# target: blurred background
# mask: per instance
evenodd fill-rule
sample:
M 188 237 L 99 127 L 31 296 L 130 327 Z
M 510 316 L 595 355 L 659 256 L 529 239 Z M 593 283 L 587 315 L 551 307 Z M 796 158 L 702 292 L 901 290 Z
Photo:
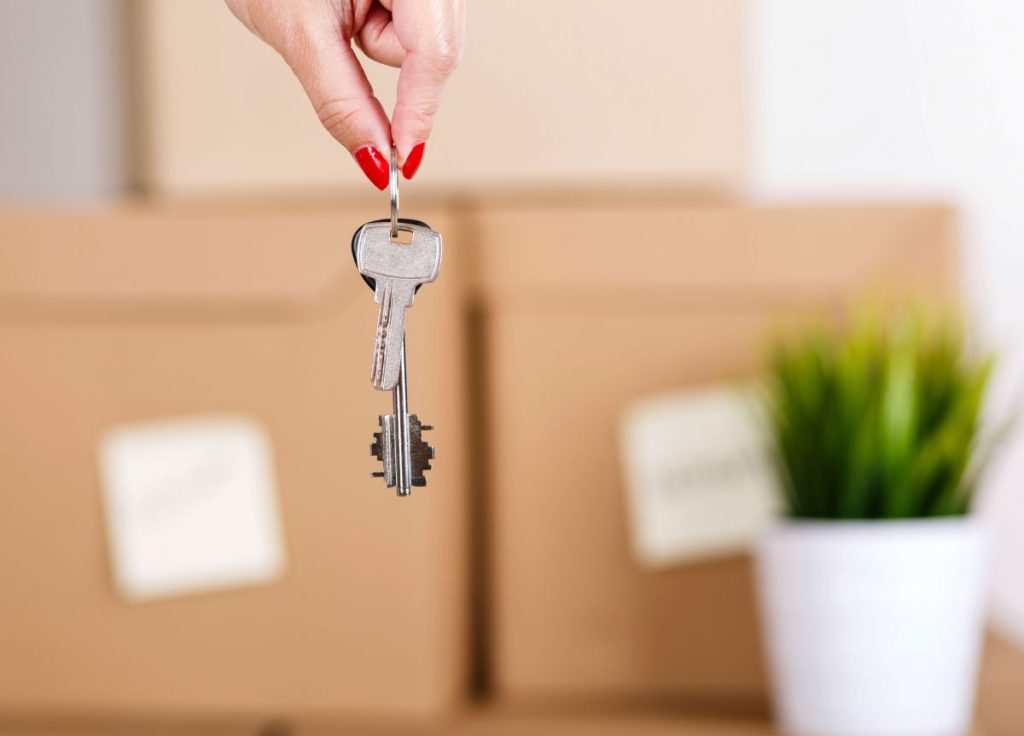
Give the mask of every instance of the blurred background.
M 14 733 L 280 733 L 405 732 L 771 733 L 773 683 L 748 552 L 777 509 L 762 457 L 747 474 L 726 472 L 751 428 L 734 410 L 735 388 L 762 376 L 765 343 L 810 318 L 840 324 L 865 300 L 880 296 L 960 309 L 975 340 L 1000 354 L 990 404 L 1015 402 L 1022 365 L 1024 199 L 1024 8 L 1010 0 L 681 0 L 653 0 L 632 18 L 619 2 L 493 0 L 469 5 L 465 55 L 449 86 L 419 176 L 403 186 L 402 211 L 443 232 L 447 251 L 440 281 L 424 289 L 408 319 L 412 407 L 432 425 L 438 453 L 426 487 L 401 502 L 373 478 L 368 444 L 391 400 L 366 382 L 376 307 L 350 261 L 351 232 L 388 211 L 346 152 L 323 131 L 289 68 L 215 0 L 0 0 L 0 484 L 0 731 Z M 1024 496 L 1024 441 L 1014 440 L 987 476 L 976 509 L 994 544 L 985 569 L 988 630 L 977 698 L 977 733 L 1021 733 L 1024 710 L 1013 695 L 1024 681 Z M 393 104 L 396 71 L 367 65 L 386 110 Z

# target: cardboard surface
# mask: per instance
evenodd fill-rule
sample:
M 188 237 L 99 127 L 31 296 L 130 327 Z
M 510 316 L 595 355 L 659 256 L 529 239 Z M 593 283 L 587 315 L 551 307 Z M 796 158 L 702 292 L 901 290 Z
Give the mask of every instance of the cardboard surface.
M 808 317 L 839 318 L 866 291 L 944 299 L 956 292 L 952 216 L 943 208 L 923 206 L 754 209 L 677 201 L 574 199 L 535 204 L 520 200 L 417 210 L 446 236 L 446 266 L 410 312 L 411 406 L 435 425 L 438 456 L 427 487 L 403 503 L 370 476 L 369 435 L 390 398 L 369 388 L 368 368 L 376 305 L 352 266 L 348 239 L 375 208 L 261 207 L 124 208 L 105 212 L 0 215 L 0 407 L 0 483 L 8 489 L 0 516 L 0 671 L 0 712 L 79 712 L 417 715 L 444 712 L 463 698 L 469 647 L 488 663 L 486 679 L 500 699 L 562 701 L 595 697 L 713 704 L 763 713 L 765 687 L 750 570 L 741 557 L 646 573 L 631 560 L 616 443 L 621 410 L 640 395 L 752 375 L 766 338 Z M 102 431 L 118 423 L 229 412 L 261 421 L 273 445 L 289 567 L 280 584 L 144 604 L 128 604 L 114 594 L 103 532 L 95 446 Z M 479 310 L 475 380 L 468 381 L 464 324 L 468 288 Z M 485 597 L 483 629 L 472 629 L 465 615 L 469 565 Z M 466 518 L 470 494 L 481 518 Z M 470 458 L 471 432 L 483 454 Z M 466 548 L 470 529 L 483 549 Z
M 378 720 L 319 721 L 274 719 L 263 722 L 228 718 L 211 721 L 192 721 L 170 718 L 162 720 L 104 720 L 59 722 L 26 720 L 0 721 L 0 733 L 4 736 L 195 736 L 251 736 L 255 734 L 270 736 L 339 736 L 353 734 L 365 736 L 769 736 L 774 732 L 769 723 L 759 719 L 701 717 L 677 713 L 604 712 L 594 708 L 547 712 L 510 712 L 486 707 L 472 710 L 451 718 L 419 722 L 388 719 Z
M 749 564 L 739 557 L 655 572 L 641 570 L 631 556 L 617 444 L 618 421 L 627 404 L 642 395 L 754 375 L 767 339 L 806 319 L 839 318 L 866 294 L 912 295 L 925 300 L 946 300 L 957 291 L 951 213 L 937 207 L 732 208 L 637 204 L 596 208 L 540 206 L 483 207 L 475 226 L 486 242 L 480 258 L 486 366 L 486 463 L 492 684 L 499 696 L 512 700 L 588 697 L 664 697 L 764 705 L 766 685 Z
M 1015 736 L 1024 730 L 1024 704 L 1020 696 L 1024 683 L 1024 649 L 1021 642 L 1012 640 L 991 632 L 986 641 L 984 655 L 979 676 L 977 703 L 978 718 L 984 727 L 984 733 L 1001 736 Z
M 427 487 L 402 500 L 369 475 L 376 465 L 368 450 L 378 413 L 390 411 L 391 396 L 371 389 L 368 376 L 377 305 L 351 263 L 350 234 L 375 211 L 274 212 L 128 208 L 103 212 L 0 215 L 0 457 L 0 640 L 0 712 L 353 713 L 421 714 L 445 711 L 463 696 L 465 661 L 465 448 L 460 243 L 448 240 L 450 259 L 437 283 L 424 290 L 409 317 L 410 406 L 438 428 L 431 438 L 438 455 Z M 256 419 L 272 443 L 289 566 L 280 583 L 141 604 L 128 603 L 115 594 L 101 511 L 97 448 L 101 433 L 116 424 L 224 413 Z M 445 234 L 453 231 L 447 213 L 438 209 L 421 215 Z
M 573 0 L 492 0 L 468 4 L 465 56 L 446 88 L 421 173 L 409 188 L 501 186 L 543 186 L 562 183 L 660 187 L 667 181 L 702 189 L 733 190 L 741 183 L 746 157 L 743 107 L 744 3 L 740 0 L 650 0 L 645 6 L 642 33 L 623 33 L 623 9 L 616 4 Z M 349 154 L 324 131 L 295 76 L 277 53 L 244 28 L 222 3 L 197 0 L 132 0 L 137 55 L 134 66 L 140 182 L 151 194 L 176 197 L 254 191 L 278 192 L 328 186 L 366 192 L 371 188 Z M 367 75 L 386 111 L 392 111 L 398 71 L 369 61 Z

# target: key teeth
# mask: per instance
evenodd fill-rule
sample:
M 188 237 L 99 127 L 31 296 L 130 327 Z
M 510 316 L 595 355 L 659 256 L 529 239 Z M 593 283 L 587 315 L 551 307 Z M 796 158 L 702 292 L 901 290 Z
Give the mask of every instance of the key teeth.
M 391 452 L 394 444 L 393 431 L 394 424 L 392 415 L 380 415 L 378 421 L 381 431 L 372 433 L 374 440 L 370 445 L 370 454 L 378 459 L 383 465 L 383 470 L 373 472 L 370 476 L 383 479 L 387 487 L 393 487 L 395 483 L 395 474 Z
M 370 445 L 370 454 L 374 456 L 379 460 L 383 462 L 384 460 L 384 454 L 382 432 L 373 433 L 374 440 Z
M 411 485 L 415 487 L 425 487 L 427 483 L 425 472 L 432 469 L 431 460 L 435 459 L 435 449 L 421 437 L 423 432 L 433 430 L 433 425 L 423 425 L 416 414 L 411 414 L 409 418 L 411 460 L 412 472 Z M 376 471 L 372 473 L 372 477 L 385 479 L 386 484 L 389 478 L 388 465 L 395 461 L 387 451 L 389 443 L 385 439 L 384 435 L 388 427 L 394 427 L 393 415 L 381 415 L 378 420 L 382 430 L 373 434 L 374 440 L 370 445 L 370 453 L 385 465 L 384 471 Z M 387 486 L 392 488 L 393 482 Z
M 422 433 L 434 428 L 430 425 L 423 425 L 417 415 L 410 415 L 410 428 L 413 475 L 412 481 L 413 485 L 422 487 L 427 485 L 425 471 L 432 469 L 430 461 L 434 458 L 434 448 L 422 439 Z

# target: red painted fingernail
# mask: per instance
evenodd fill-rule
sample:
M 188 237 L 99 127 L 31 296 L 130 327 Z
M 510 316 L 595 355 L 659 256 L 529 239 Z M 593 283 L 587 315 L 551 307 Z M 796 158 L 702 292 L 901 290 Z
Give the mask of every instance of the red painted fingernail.
M 425 142 L 420 142 L 412 148 L 401 171 L 406 179 L 412 179 L 418 170 L 423 158 L 425 147 Z
M 383 190 L 389 185 L 390 162 L 385 159 L 377 148 L 371 145 L 367 145 L 358 149 L 354 154 L 355 159 L 367 177 L 378 189 Z

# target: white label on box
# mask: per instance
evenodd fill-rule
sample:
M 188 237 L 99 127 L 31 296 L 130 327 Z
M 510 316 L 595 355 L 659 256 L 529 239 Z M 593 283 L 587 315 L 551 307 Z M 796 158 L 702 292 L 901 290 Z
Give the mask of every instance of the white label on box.
M 745 550 L 756 535 L 771 522 L 779 505 L 766 431 L 757 412 L 757 404 L 752 390 L 732 387 L 717 387 L 660 396 L 634 404 L 625 415 L 622 428 L 622 447 L 634 552 L 640 563 L 654 568 L 690 560 L 734 553 Z
M 115 584 L 127 598 L 142 600 L 268 582 L 281 575 L 285 562 L 270 448 L 264 431 L 253 422 L 243 418 L 217 417 L 121 426 L 108 431 L 100 441 L 100 463 Z

